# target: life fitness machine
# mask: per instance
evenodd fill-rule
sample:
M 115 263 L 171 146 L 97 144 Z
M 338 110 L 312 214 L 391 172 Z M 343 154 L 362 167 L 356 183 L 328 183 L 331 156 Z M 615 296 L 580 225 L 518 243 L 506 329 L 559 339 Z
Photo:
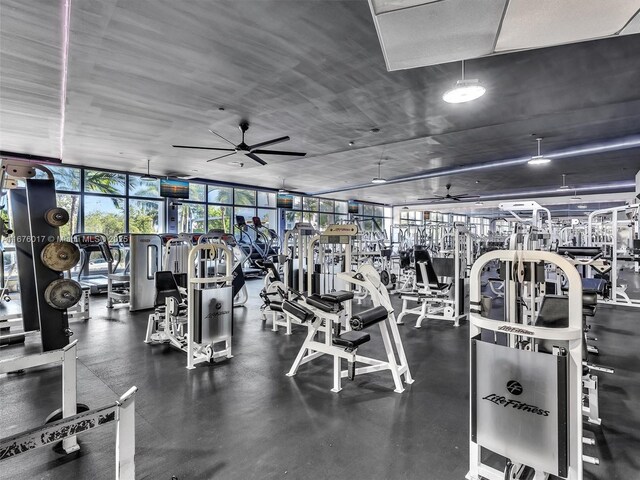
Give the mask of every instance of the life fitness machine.
M 583 480 L 583 460 L 597 465 L 598 459 L 583 455 L 583 442 L 592 443 L 583 437 L 582 414 L 583 332 L 583 295 L 580 275 L 571 262 L 554 253 L 528 250 L 491 251 L 481 256 L 472 267 L 470 281 L 470 468 L 466 478 L 470 480 L 549 479 L 551 474 L 562 479 Z M 522 311 L 520 296 L 527 283 L 536 283 L 536 276 L 529 273 L 540 263 L 549 264 L 562 271 L 569 283 L 568 296 L 544 296 L 538 315 L 533 319 Z M 505 271 L 504 321 L 486 318 L 481 315 L 482 273 L 488 263 L 498 260 Z M 489 464 L 486 449 L 506 459 L 504 470 L 498 469 L 496 463 Z M 530 285 L 529 290 L 544 291 Z M 544 282 L 544 278 L 538 278 L 537 282 Z
M 162 244 L 160 236 L 155 234 L 128 234 L 120 235 L 122 243 L 127 243 L 129 248 L 129 274 L 109 273 L 108 279 L 109 283 L 107 308 L 113 308 L 117 303 L 127 305 L 130 311 L 146 310 L 154 307 L 156 291 L 155 286 L 155 273 L 160 269 Z M 128 278 L 129 282 L 128 291 L 117 291 L 113 288 L 114 282 L 123 280 Z

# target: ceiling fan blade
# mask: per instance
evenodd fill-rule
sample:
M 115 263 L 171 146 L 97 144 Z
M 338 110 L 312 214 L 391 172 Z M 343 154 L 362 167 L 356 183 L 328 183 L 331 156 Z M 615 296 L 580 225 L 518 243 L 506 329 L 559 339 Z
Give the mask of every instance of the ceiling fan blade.
M 258 148 L 283 142 L 291 140 L 289 136 L 284 136 L 278 138 L 263 142 L 259 143 L 249 146 L 249 150 L 252 151 Z
M 192 149 L 208 150 L 221 151 L 229 151 L 236 152 L 235 148 L 231 149 L 227 148 L 205 147 L 192 146 L 178 145 L 173 145 L 171 146 L 175 148 Z
M 470 199 L 480 198 L 480 196 L 478 195 L 469 195 L 465 194 L 464 196 L 459 195 L 456 197 L 461 197 L 465 199 L 465 200 Z
M 456 197 L 451 197 L 451 200 L 458 202 L 461 202 L 462 200 L 460 198 Z
M 421 201 L 440 201 L 444 199 L 443 197 L 426 197 L 424 198 L 419 198 L 416 200 Z
M 267 165 L 267 163 L 259 157 L 253 153 L 249 152 L 244 154 L 258 163 L 262 165 Z
M 234 147 L 236 147 L 237 146 L 230 141 L 221 135 L 210 129 L 209 128 L 209 132 L 217 136 Z
M 295 152 L 285 151 L 265 150 L 259 149 L 257 150 L 252 150 L 252 153 L 267 154 L 277 155 L 294 156 L 306 156 L 306 152 Z
M 206 161 L 206 162 L 210 162 L 216 160 L 230 156 L 235 154 L 236 153 L 235 151 L 221 156 L 220 156 L 207 160 Z

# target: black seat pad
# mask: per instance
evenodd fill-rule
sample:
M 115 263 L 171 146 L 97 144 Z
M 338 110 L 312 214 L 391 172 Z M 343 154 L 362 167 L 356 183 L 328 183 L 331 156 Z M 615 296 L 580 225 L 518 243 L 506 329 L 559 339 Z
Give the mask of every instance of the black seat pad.
M 286 300 L 282 304 L 282 308 L 284 312 L 288 313 L 299 319 L 303 323 L 313 320 L 315 316 L 312 311 L 296 303 Z
M 316 294 L 307 297 L 305 300 L 307 303 L 325 312 L 331 312 L 335 311 L 334 306 L 337 304 L 323 300 L 321 296 Z
M 354 298 L 353 292 L 343 290 L 339 290 L 334 292 L 323 294 L 321 295 L 321 299 L 332 303 L 340 303 Z
M 344 333 L 338 337 L 333 337 L 332 341 L 334 345 L 343 347 L 349 349 L 354 349 L 370 340 L 370 335 L 367 333 L 362 333 L 352 331 Z
M 607 281 L 603 279 L 599 278 L 581 278 L 583 292 L 588 293 L 595 293 L 599 295 L 604 295 L 606 289 Z M 562 288 L 563 291 L 568 291 L 569 288 L 568 285 L 563 285 Z

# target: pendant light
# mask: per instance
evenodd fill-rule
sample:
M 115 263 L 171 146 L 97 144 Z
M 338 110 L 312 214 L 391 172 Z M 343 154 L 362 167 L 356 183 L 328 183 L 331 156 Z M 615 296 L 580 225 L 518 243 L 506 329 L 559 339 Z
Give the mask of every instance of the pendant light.
M 153 182 L 157 180 L 156 178 L 150 175 L 150 159 L 147 159 L 147 173 L 140 178 L 141 181 L 146 182 Z
M 566 183 L 566 174 L 562 174 L 563 179 L 562 184 L 558 189 L 559 190 L 568 190 L 569 188 L 569 187 Z
M 544 157 L 541 153 L 541 144 L 542 138 L 537 138 L 537 155 L 532 157 L 528 162 L 529 165 L 540 165 L 550 163 L 551 159 Z
M 381 176 L 381 161 L 379 161 L 378 164 L 378 176 L 373 178 L 372 181 L 373 184 L 383 184 L 387 182 L 387 180 Z
M 479 79 L 464 79 L 465 74 L 464 61 L 462 59 L 462 78 L 456 82 L 455 86 L 444 93 L 442 98 L 445 102 L 454 104 L 472 101 L 480 97 L 485 94 L 486 88 L 480 84 Z

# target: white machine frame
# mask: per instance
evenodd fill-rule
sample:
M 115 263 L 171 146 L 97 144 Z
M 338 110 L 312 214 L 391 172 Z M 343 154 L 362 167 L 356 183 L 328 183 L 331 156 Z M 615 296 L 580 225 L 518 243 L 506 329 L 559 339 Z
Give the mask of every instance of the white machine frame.
M 630 298 L 623 286 L 618 284 L 618 273 L 619 269 L 618 262 L 618 240 L 617 236 L 618 226 L 618 213 L 631 209 L 640 209 L 640 204 L 632 204 L 623 206 L 606 209 L 595 210 L 589 214 L 588 221 L 587 234 L 588 246 L 594 246 L 593 238 L 595 218 L 601 216 L 610 216 L 612 232 L 611 242 L 606 242 L 611 248 L 611 269 L 610 273 L 611 285 L 611 299 L 598 299 L 602 303 L 630 307 L 640 307 L 640 299 Z
M 515 334 L 529 339 L 568 341 L 568 380 L 569 384 L 567 400 L 567 430 L 569 450 L 567 480 L 583 480 L 583 461 L 597 464 L 597 459 L 582 455 L 583 434 L 582 415 L 582 287 L 580 275 L 573 265 L 561 256 L 551 252 L 524 250 L 491 251 L 483 255 L 474 263 L 471 273 L 470 303 L 473 307 L 469 314 L 470 326 L 470 340 L 479 335 L 483 329 L 508 334 L 510 347 L 515 345 Z M 521 323 L 523 328 L 512 328 L 509 321 L 494 320 L 481 316 L 480 311 L 482 288 L 481 275 L 486 264 L 496 260 L 514 263 L 528 263 L 532 265 L 540 261 L 552 264 L 563 271 L 569 281 L 568 302 L 569 327 L 560 329 L 539 327 Z M 483 478 L 490 480 L 504 480 L 505 473 L 483 463 L 481 455 L 481 445 L 473 441 L 470 436 L 470 448 L 469 471 L 466 478 L 472 480 Z M 515 282 L 507 276 L 505 291 L 505 302 L 515 297 Z M 511 301 L 504 312 L 507 319 L 515 318 L 516 303 Z M 470 396 L 470 433 L 473 427 L 473 396 Z M 542 480 L 548 478 L 547 474 L 536 471 L 535 480 Z M 470 391 L 473 391 L 473 381 L 470 379 Z M 474 367 L 470 360 L 470 370 Z

